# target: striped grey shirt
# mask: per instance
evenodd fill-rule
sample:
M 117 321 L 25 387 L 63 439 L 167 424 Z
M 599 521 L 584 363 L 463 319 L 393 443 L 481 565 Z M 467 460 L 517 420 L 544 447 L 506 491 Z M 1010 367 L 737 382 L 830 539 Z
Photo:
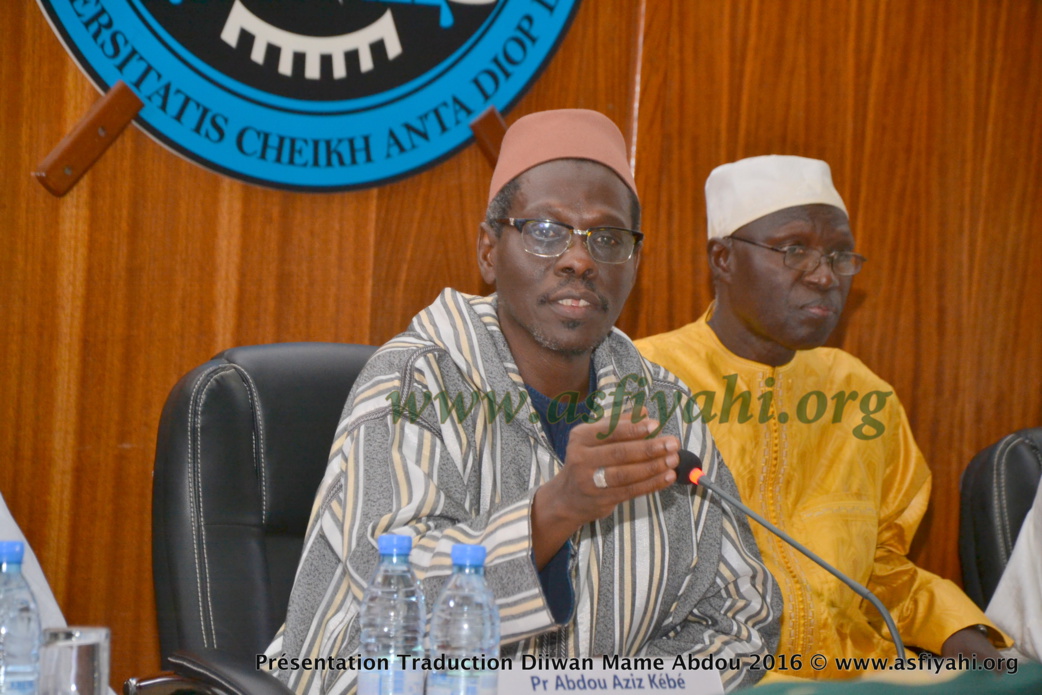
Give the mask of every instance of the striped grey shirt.
M 487 547 L 486 577 L 500 611 L 503 655 L 603 656 L 721 656 L 742 666 L 721 672 L 726 690 L 757 681 L 764 672 L 747 668 L 754 658 L 772 652 L 777 643 L 781 604 L 773 578 L 762 564 L 747 522 L 702 488 L 677 486 L 620 504 L 611 516 L 585 525 L 573 536 L 569 570 L 575 606 L 565 623 L 554 622 L 532 560 L 531 507 L 535 490 L 561 468 L 535 413 L 497 319 L 495 295 L 479 298 L 447 289 L 408 328 L 373 355 L 350 393 L 332 448 L 330 462 L 318 492 L 288 608 L 287 621 L 266 652 L 270 658 L 307 659 L 356 655 L 359 644 L 358 605 L 378 561 L 375 539 L 384 532 L 407 533 L 415 539 L 411 560 L 431 607 L 451 572 L 450 548 L 457 542 L 480 543 Z M 598 393 L 608 414 L 617 391 L 645 401 L 651 416 L 663 422 L 662 433 L 677 436 L 683 447 L 701 456 L 708 474 L 733 494 L 738 494 L 703 422 L 683 412 L 689 393 L 674 375 L 641 357 L 625 334 L 615 329 L 594 352 Z M 298 668 L 275 673 L 299 693 L 354 693 L 355 672 Z

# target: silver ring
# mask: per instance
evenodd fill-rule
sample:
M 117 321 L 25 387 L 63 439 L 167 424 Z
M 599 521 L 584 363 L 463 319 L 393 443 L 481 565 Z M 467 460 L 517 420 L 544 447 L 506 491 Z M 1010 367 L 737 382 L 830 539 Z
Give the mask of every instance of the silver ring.
M 595 486 L 600 489 L 604 489 L 608 487 L 608 484 L 605 475 L 605 467 L 598 467 L 593 474 L 593 481 Z

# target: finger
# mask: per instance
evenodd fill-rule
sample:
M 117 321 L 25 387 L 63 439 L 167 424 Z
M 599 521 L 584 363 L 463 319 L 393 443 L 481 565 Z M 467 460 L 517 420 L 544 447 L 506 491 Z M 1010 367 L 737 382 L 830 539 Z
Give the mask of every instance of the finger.
M 616 494 L 617 503 L 657 492 L 666 488 L 673 484 L 676 479 L 676 473 L 671 469 L 667 469 L 664 473 L 652 477 L 648 479 L 632 483 L 623 487 L 607 488 Z
M 650 412 L 643 405 L 635 409 L 628 409 L 620 411 L 604 411 L 594 419 L 588 420 L 589 424 L 594 425 L 596 429 L 606 433 L 621 427 L 636 425 L 646 424 L 650 418 Z M 627 427 L 627 431 L 634 428 Z
M 679 462 L 679 442 L 675 436 L 664 436 L 651 439 L 641 439 L 630 441 L 612 442 L 587 450 L 593 454 L 593 459 L 599 466 L 608 467 L 625 466 L 644 463 L 660 459 L 667 459 L 674 469 Z
M 671 466 L 668 459 L 664 457 L 648 461 L 604 468 L 604 477 L 608 488 L 625 488 L 645 482 L 661 478 L 668 472 L 672 475 L 671 482 L 676 479 L 675 464 Z
M 572 431 L 570 437 L 575 438 L 591 446 L 606 443 L 644 439 L 659 429 L 659 422 L 643 415 L 636 423 L 629 417 L 612 418 L 606 417 L 590 423 L 579 424 Z

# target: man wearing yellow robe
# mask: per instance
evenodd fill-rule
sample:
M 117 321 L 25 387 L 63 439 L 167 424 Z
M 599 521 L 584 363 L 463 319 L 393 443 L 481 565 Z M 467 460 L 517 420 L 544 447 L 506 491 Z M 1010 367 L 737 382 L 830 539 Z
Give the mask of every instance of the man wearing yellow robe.
M 673 331 L 636 342 L 643 355 L 673 371 L 690 387 L 746 503 L 875 593 L 887 605 L 906 644 L 947 656 L 999 657 L 993 645 L 1007 646 L 1007 640 L 955 584 L 915 566 L 906 556 L 930 497 L 930 472 L 915 442 L 905 412 L 889 385 L 846 351 L 822 347 L 837 324 L 853 279 L 865 259 L 856 253 L 845 205 L 834 187 L 827 163 L 798 157 L 766 155 L 718 167 L 707 180 L 708 254 L 717 300 L 698 321 Z M 776 670 L 803 677 L 840 678 L 858 675 L 838 668 L 834 657 L 894 657 L 897 651 L 882 620 L 872 606 L 811 561 L 758 525 L 752 525 L 765 562 L 778 581 L 784 604 Z M 814 653 L 828 657 L 824 670 L 807 668 Z M 802 668 L 788 668 L 794 655 L 801 655 Z

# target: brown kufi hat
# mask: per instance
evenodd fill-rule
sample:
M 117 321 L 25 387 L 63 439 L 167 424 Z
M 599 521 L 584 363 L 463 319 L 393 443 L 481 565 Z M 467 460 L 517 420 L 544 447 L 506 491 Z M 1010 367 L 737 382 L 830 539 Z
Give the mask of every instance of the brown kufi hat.
M 636 194 L 636 187 L 627 156 L 627 148 L 621 132 L 609 118 L 596 111 L 580 109 L 561 109 L 534 113 L 523 117 L 514 123 L 504 135 L 498 160 L 492 176 L 489 195 L 489 203 L 507 183 L 534 166 L 550 161 L 569 158 L 586 159 L 600 163 L 615 171 L 625 184 Z

